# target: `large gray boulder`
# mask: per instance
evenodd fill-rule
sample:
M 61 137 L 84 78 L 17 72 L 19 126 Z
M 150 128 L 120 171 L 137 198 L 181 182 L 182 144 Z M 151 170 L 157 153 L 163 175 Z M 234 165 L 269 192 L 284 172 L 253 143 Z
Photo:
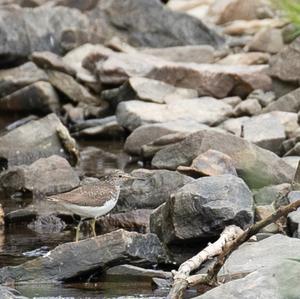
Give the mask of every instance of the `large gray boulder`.
M 252 194 L 242 179 L 232 175 L 224 175 L 220 176 L 208 177 L 201 178 L 187 184 L 181 188 L 170 197 L 167 202 L 154 211 L 150 219 L 150 226 L 151 232 L 156 233 L 163 242 L 167 244 L 178 242 L 187 242 L 193 240 L 217 237 L 228 224 L 235 224 L 244 228 L 253 222 L 254 215 Z
M 133 101 L 122 102 L 117 106 L 116 116 L 120 125 L 131 131 L 135 130 L 138 127 L 145 124 L 168 122 L 183 119 L 187 119 L 195 121 L 202 124 L 212 125 L 217 124 L 225 120 L 229 116 L 231 115 L 233 110 L 231 106 L 227 104 L 210 97 L 201 97 L 203 98 L 185 99 L 174 99 L 166 104 L 149 103 L 135 100 Z
M 300 291 L 298 280 L 300 273 L 300 265 L 299 261 L 291 260 L 286 260 L 272 267 L 268 267 L 252 273 L 248 275 L 244 278 L 231 281 L 213 289 L 200 296 L 194 297 L 194 299 L 213 299 L 217 298 L 228 299 L 249 299 L 268 298 L 277 299 L 298 298 Z
M 223 44 L 224 40 L 217 33 L 210 29 L 199 20 L 186 14 L 174 12 L 163 6 L 161 2 L 157 0 L 150 1 L 146 0 L 108 0 L 104 1 L 99 1 L 98 4 L 88 15 L 90 19 L 100 32 L 102 38 L 107 41 L 113 37 L 117 36 L 134 46 L 141 47 L 149 47 L 160 48 L 172 46 L 189 45 L 211 45 L 215 47 Z
M 65 280 L 89 273 L 91 274 L 103 270 L 110 265 L 117 265 L 126 263 L 143 262 L 147 264 L 155 264 L 161 261 L 165 258 L 165 253 L 157 237 L 153 234 L 142 234 L 121 230 L 118 231 L 77 242 L 66 243 L 58 246 L 43 256 L 29 261 L 17 266 L 11 266 L 0 268 L 0 282 L 3 283 L 8 280 L 12 279 L 17 283 L 38 283 L 61 282 Z
M 0 26 L 1 30 L 0 39 L 0 46 L 1 64 L 6 64 L 11 62 L 15 59 L 27 59 L 30 54 L 35 51 L 50 51 L 59 54 L 66 52 L 62 42 L 64 38 L 69 43 L 78 43 L 75 39 L 76 32 L 86 32 L 85 38 L 88 39 L 88 35 L 90 22 L 87 17 L 78 10 L 64 7 L 53 7 L 50 9 L 46 7 L 30 8 L 19 9 L 10 7 L 6 8 L 2 7 L 0 13 Z
M 295 172 L 294 169 L 275 154 L 267 150 L 261 148 L 241 138 L 228 134 L 212 131 L 200 131 L 190 135 L 180 142 L 169 146 L 157 152 L 152 161 L 152 166 L 156 168 L 172 169 L 175 170 L 179 165 L 189 166 L 194 158 L 210 149 L 217 150 L 231 157 L 238 174 L 243 178 L 250 188 L 258 188 L 273 184 L 274 185 L 292 181 Z
M 54 155 L 48 158 L 42 158 L 29 165 L 22 165 L 13 167 L 4 172 L 0 176 L 0 187 L 10 192 L 23 191 L 29 191 L 35 193 L 40 193 L 48 195 L 69 191 L 79 185 L 80 181 L 78 176 L 74 169 L 70 165 L 67 160 L 59 156 Z
M 4 299 L 29 299 L 26 297 L 22 296 L 19 292 L 14 289 L 13 289 L 10 287 L 4 286 L 0 286 L 0 290 L 1 298 Z
M 76 151 L 76 144 L 74 139 L 70 136 L 68 131 L 55 114 L 50 114 L 47 116 L 40 119 L 31 121 L 10 131 L 4 135 L 0 137 L 0 170 L 16 165 L 29 164 L 41 158 L 45 158 L 54 155 L 58 155 L 63 157 L 73 164 L 74 162 L 74 154 Z
M 156 208 L 166 201 L 172 193 L 176 192 L 179 189 L 186 184 L 193 181 L 192 178 L 174 171 L 162 170 L 155 170 L 139 169 L 132 172 L 133 175 L 139 178 L 143 178 L 143 180 L 135 180 L 131 182 L 124 183 L 121 190 L 117 206 L 117 210 L 125 211 L 135 209 L 152 209 Z

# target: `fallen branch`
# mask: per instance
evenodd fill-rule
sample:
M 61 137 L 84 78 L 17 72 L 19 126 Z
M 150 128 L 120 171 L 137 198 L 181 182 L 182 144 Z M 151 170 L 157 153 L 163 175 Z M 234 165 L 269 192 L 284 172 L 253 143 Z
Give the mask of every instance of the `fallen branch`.
M 184 290 L 190 285 L 188 279 L 191 272 L 199 268 L 202 263 L 210 258 L 211 258 L 222 253 L 223 247 L 229 242 L 233 240 L 243 232 L 243 230 L 237 226 L 232 225 L 225 228 L 220 237 L 217 241 L 209 245 L 204 249 L 196 255 L 182 264 L 177 271 L 173 271 L 174 276 L 174 280 L 173 285 L 168 296 L 169 299 L 173 299 L 182 298 Z M 205 277 L 208 275 L 204 275 Z
M 218 274 L 225 262 L 232 252 L 238 248 L 242 244 L 258 233 L 261 229 L 270 224 L 275 222 L 282 217 L 286 217 L 290 213 L 297 210 L 300 206 L 300 199 L 288 205 L 278 208 L 272 215 L 252 225 L 245 231 L 240 230 L 228 232 L 233 227 L 226 227 L 217 241 L 206 248 L 198 254 L 182 264 L 179 268 L 178 272 L 175 272 L 174 281 L 172 288 L 168 296 L 169 299 L 182 299 L 184 292 L 187 287 L 202 284 L 212 284 L 216 283 Z M 207 274 L 200 274 L 189 276 L 190 272 L 195 270 L 206 260 L 211 257 L 219 255 L 216 262 Z M 229 238 L 225 240 L 224 233 Z M 215 254 L 211 248 L 215 249 Z M 217 247 L 220 250 L 216 250 Z

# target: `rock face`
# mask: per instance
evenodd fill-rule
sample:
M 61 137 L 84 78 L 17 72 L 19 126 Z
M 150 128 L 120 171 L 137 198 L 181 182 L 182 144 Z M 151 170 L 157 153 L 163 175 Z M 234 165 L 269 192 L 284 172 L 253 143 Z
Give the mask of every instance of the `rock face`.
M 220 176 L 208 177 L 198 179 L 193 182 L 187 184 L 172 195 L 168 201 L 153 212 L 150 219 L 150 231 L 156 233 L 163 242 L 167 244 L 178 242 L 186 242 L 194 239 L 215 237 L 229 224 L 234 224 L 245 227 L 253 222 L 254 213 L 253 212 L 253 200 L 252 195 L 246 184 L 241 179 L 231 175 L 224 175 Z
M 283 126 L 278 118 L 269 114 L 264 114 L 257 116 L 253 117 L 243 123 L 244 133 L 244 138 L 252 142 L 261 147 L 269 150 L 274 152 L 278 154 L 280 153 L 280 147 L 282 143 L 286 138 L 284 126 Z
M 207 292 L 203 295 L 193 298 L 196 299 L 213 299 L 217 298 L 232 299 L 240 299 L 245 298 L 249 299 L 266 298 L 282 299 L 285 298 L 296 298 L 300 292 L 300 288 L 297 279 L 300 273 L 300 265 L 298 261 L 289 260 L 285 260 L 278 265 L 256 271 L 248 275 L 244 279 L 239 279 L 226 283 Z
M 280 79 L 284 81 L 298 82 L 300 77 L 299 76 L 300 64 L 298 64 L 299 59 L 300 55 L 299 56 L 300 44 L 300 38 L 297 39 L 287 46 L 280 52 L 271 59 L 270 64 L 270 70 L 269 72 L 271 76 Z
M 170 195 L 189 182 L 193 181 L 193 179 L 180 173 L 166 170 L 152 170 L 140 169 L 132 172 L 132 175 L 145 179 L 143 180 L 136 180 L 124 184 L 121 190 L 117 206 L 117 210 L 121 210 L 144 209 L 152 209 L 156 208 L 167 200 Z
M 93 273 L 100 270 L 104 270 L 106 266 L 113 264 L 115 265 L 131 262 L 157 263 L 165 257 L 165 253 L 157 237 L 153 234 L 141 234 L 119 230 L 111 233 L 77 242 L 67 243 L 60 245 L 42 257 L 31 260 L 15 267 L 5 267 L 0 270 L 0 280 L 2 284 L 8 279 L 12 279 L 17 282 L 28 283 L 55 282 L 59 282 L 82 275 L 89 273 Z M 78 256 L 82 257 L 79 260 Z
M 0 293 L 2 297 L 2 299 L 28 299 L 27 297 L 21 296 L 19 292 L 9 287 L 4 286 L 0 286 Z
M 127 53 L 117 53 L 109 56 L 106 60 L 96 63 L 96 72 L 103 84 L 122 84 L 130 77 L 145 77 L 165 82 L 174 86 L 185 88 L 197 88 L 199 96 L 212 96 L 218 98 L 225 98 L 229 93 L 232 95 L 240 95 L 244 96 L 256 89 L 271 90 L 271 81 L 268 75 L 265 74 L 266 66 L 262 65 L 250 66 L 234 66 L 205 64 L 185 63 L 179 63 L 171 62 L 149 55 L 137 53 L 125 54 Z
M 62 143 L 62 138 L 58 136 L 58 132 L 62 133 L 65 137 L 64 141 L 72 143 L 75 142 L 70 136 L 67 129 L 63 125 L 55 114 L 51 114 L 43 118 L 35 121 L 31 121 L 15 129 L 0 137 L 0 159 L 1 165 L 0 169 L 10 167 L 15 165 L 30 164 L 39 158 L 48 157 L 52 155 L 58 155 L 68 159 L 68 160 L 72 162 L 72 151 L 75 148 L 66 148 Z
M 2 29 L 0 37 L 1 43 L 0 50 L 0 54 L 2 58 L 1 64 L 5 64 L 10 63 L 13 59 L 26 58 L 34 51 L 50 51 L 61 55 L 65 50 L 62 46 L 63 33 L 70 32 L 73 30 L 73 32 L 79 31 L 88 33 L 89 23 L 88 18 L 77 10 L 64 7 L 54 7 L 50 9 L 46 7 L 33 8 L 35 9 L 26 8 L 22 9 L 10 8 L 1 8 L 0 17 L 1 22 L 0 26 Z
M 0 175 L 0 186 L 4 189 L 10 192 L 22 191 L 26 190 L 43 194 L 48 195 L 69 191 L 79 185 L 80 181 L 78 176 L 67 161 L 63 158 L 59 156 L 54 155 L 48 158 L 42 158 L 36 161 L 29 166 L 25 165 L 17 166 L 13 167 Z
M 231 275 L 238 273 L 248 273 L 272 266 L 276 266 L 284 262 L 284 263 L 289 259 L 294 259 L 298 257 L 298 255 L 300 244 L 300 240 L 296 238 L 292 238 L 278 234 L 270 237 L 254 243 L 247 243 L 243 245 L 237 250 L 232 253 L 225 263 L 219 274 L 224 275 L 228 274 Z
M 207 45 L 218 46 L 223 43 L 223 39 L 212 30 L 208 28 L 199 20 L 190 16 L 172 11 L 166 8 L 157 0 L 151 1 L 143 0 L 139 1 L 131 0 L 110 0 L 106 1 L 99 1 L 97 7 L 89 12 L 89 16 L 97 28 L 102 31 L 101 35 L 106 41 L 111 39 L 112 37 L 117 36 L 134 46 L 141 47 L 150 47 L 159 48 L 184 45 Z
M 134 101 L 122 102 L 117 106 L 116 116 L 120 125 L 131 131 L 135 130 L 138 127 L 145 124 L 167 122 L 182 119 L 189 119 L 197 122 L 203 124 L 211 125 L 219 123 L 226 119 L 232 112 L 232 107 L 229 105 L 213 98 L 203 97 L 202 98 L 188 99 L 183 100 L 181 99 L 175 99 L 165 104 L 148 103 L 139 101 Z
M 182 132 L 183 133 L 192 133 L 201 130 L 209 129 L 207 125 L 199 124 L 195 119 L 194 121 L 186 119 L 187 120 L 180 120 L 160 123 L 154 124 L 143 125 L 134 130 L 127 138 L 124 147 L 125 151 L 131 154 L 136 155 L 141 155 L 141 150 L 143 146 L 152 142 L 163 136 L 174 133 Z
M 210 149 L 217 150 L 231 157 L 238 174 L 243 178 L 250 188 L 258 188 L 273 184 L 277 184 L 289 182 L 293 179 L 294 169 L 272 152 L 262 149 L 243 139 L 229 134 L 223 134 L 218 132 L 208 131 L 202 131 L 191 134 L 182 141 L 176 144 L 170 145 L 156 153 L 152 161 L 152 165 L 157 168 L 174 169 L 181 165 L 187 166 L 191 164 L 192 160 L 200 154 L 205 152 Z
M 55 112 L 59 112 L 59 99 L 56 92 L 52 86 L 47 82 L 39 81 L 32 84 L 22 88 L 0 99 L 0 109 L 3 111 L 16 111 L 23 112 L 28 111 L 30 112 L 35 111 L 44 113 Z

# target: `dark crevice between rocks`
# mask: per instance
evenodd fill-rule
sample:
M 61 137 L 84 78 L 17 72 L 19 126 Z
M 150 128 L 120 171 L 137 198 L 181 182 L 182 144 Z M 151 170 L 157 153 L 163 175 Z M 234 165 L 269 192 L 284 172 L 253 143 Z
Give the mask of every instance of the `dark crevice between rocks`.
M 27 62 L 29 58 L 22 56 L 7 54 L 0 54 L 0 70 L 2 69 L 6 69 L 16 67 L 21 65 Z

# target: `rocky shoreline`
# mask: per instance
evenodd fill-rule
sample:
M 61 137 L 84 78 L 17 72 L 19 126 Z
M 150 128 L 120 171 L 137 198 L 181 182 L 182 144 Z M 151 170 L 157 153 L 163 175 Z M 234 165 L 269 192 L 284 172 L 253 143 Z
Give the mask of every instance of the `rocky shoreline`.
M 300 159 L 299 94 L 299 38 L 291 42 L 284 38 L 289 25 L 275 9 L 263 0 L 252 1 L 236 0 L 171 0 L 166 5 L 157 0 L 53 1 L 34 0 L 30 1 L 0 1 L 0 112 L 3 116 L 18 115 L 17 121 L 4 123 L 0 133 L 0 189 L 11 202 L 29 195 L 31 201 L 29 205 L 10 212 L 1 200 L 0 225 L 5 229 L 6 225 L 22 222 L 32 230 L 64 230 L 67 225 L 76 225 L 70 212 L 45 200 L 46 196 L 69 191 L 81 185 L 94 183 L 110 170 L 100 165 L 94 173 L 89 173 L 84 163 L 95 164 L 104 157 L 141 180 L 131 180 L 122 187 L 117 205 L 111 214 L 101 217 L 97 222 L 98 237 L 62 244 L 44 254 L 19 265 L 0 268 L 0 291 L 8 298 L 22 298 L 4 285 L 77 282 L 84 281 L 101 273 L 150 278 L 159 287 L 169 287 L 172 280 L 171 270 L 217 239 L 226 226 L 234 224 L 243 229 L 270 215 L 279 207 L 298 200 L 300 179 L 298 164 Z M 295 279 L 299 274 L 299 211 L 289 214 L 287 221 L 278 221 L 267 226 L 256 236 L 258 241 L 245 243 L 230 256 L 220 272 L 220 277 L 226 277 L 226 283 L 193 298 L 286 298 L 298 292 L 299 287 Z M 94 147 L 79 146 L 81 140 L 117 140 L 124 141 L 122 154 L 117 154 Z M 199 273 L 207 272 L 208 262 Z

